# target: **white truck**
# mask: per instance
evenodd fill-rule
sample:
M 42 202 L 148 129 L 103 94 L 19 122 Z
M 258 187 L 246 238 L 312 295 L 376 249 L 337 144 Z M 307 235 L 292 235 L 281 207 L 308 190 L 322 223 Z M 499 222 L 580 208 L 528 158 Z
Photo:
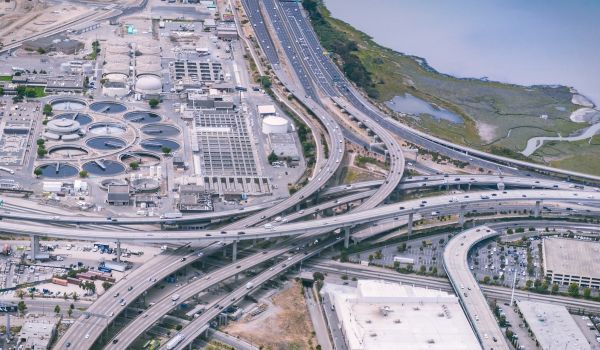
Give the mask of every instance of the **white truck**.
M 178 294 L 174 294 L 171 296 L 171 300 L 174 301 L 178 300 L 180 297 L 180 295 Z
M 248 282 L 246 285 L 246 289 L 250 289 L 254 287 L 254 284 L 252 282 Z
M 177 334 L 177 335 L 167 342 L 166 347 L 167 350 L 172 350 L 176 348 L 179 343 L 185 339 L 185 336 L 182 334 Z

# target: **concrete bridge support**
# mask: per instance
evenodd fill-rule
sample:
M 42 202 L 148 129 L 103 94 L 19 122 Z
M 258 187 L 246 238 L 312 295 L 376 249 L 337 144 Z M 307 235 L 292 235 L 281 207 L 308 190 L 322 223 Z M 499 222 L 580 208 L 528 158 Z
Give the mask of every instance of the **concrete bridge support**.
M 116 242 L 116 246 L 117 254 L 116 252 L 117 262 L 121 262 L 121 257 L 122 253 L 121 249 L 121 245 L 120 241 L 118 241 Z
M 534 217 L 539 218 L 537 217 L 541 217 L 541 201 L 539 200 L 535 202 L 534 213 Z
M 232 262 L 236 262 L 237 260 L 237 248 L 238 242 L 237 240 L 233 242 L 232 247 Z
M 344 248 L 348 248 L 349 247 L 350 233 L 350 227 L 345 227 L 344 230 Z
M 414 212 L 413 214 L 412 212 L 408 214 L 407 232 L 409 239 L 412 232 L 413 228 Z
M 40 251 L 39 242 L 39 236 L 35 235 L 32 235 L 31 238 L 31 256 L 32 260 L 35 260 L 37 255 L 39 255 Z
M 465 215 L 466 206 L 465 205 L 461 205 L 459 213 L 459 217 L 458 222 L 461 227 L 463 227 L 465 223 L 465 219 L 464 215 Z

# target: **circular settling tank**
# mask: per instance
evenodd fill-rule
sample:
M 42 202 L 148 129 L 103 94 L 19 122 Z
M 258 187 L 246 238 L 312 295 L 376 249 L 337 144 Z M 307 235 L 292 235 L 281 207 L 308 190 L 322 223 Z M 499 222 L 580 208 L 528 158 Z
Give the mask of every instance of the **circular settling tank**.
M 61 145 L 50 148 L 48 151 L 48 154 L 54 157 L 63 158 L 74 158 L 87 155 L 88 151 L 81 147 L 76 145 Z
M 143 148 L 151 151 L 158 152 L 162 152 L 163 147 L 167 147 L 171 149 L 171 151 L 175 151 L 179 149 L 180 145 L 175 141 L 168 139 L 164 139 L 154 138 L 152 139 L 143 140 L 140 144 Z
M 158 180 L 151 178 L 140 178 L 132 181 L 131 185 L 136 192 L 152 192 L 156 191 L 160 188 L 160 184 Z
M 160 162 L 161 158 L 159 155 L 151 152 L 139 151 L 129 152 L 123 153 L 119 156 L 119 160 L 128 164 L 134 161 L 138 162 L 141 165 L 152 165 Z
M 93 111 L 100 113 L 112 114 L 124 112 L 127 109 L 126 106 L 120 103 L 107 101 L 105 102 L 96 102 L 91 104 L 90 107 Z
M 114 123 L 106 122 L 108 123 L 101 122 L 103 123 L 96 123 L 90 126 L 88 130 L 91 134 L 96 135 L 120 135 L 126 132 L 126 126 L 122 124 L 118 123 Z
M 83 170 L 87 171 L 90 174 L 103 176 L 101 175 L 114 175 L 122 172 L 125 170 L 125 166 L 119 162 L 108 160 L 97 160 L 95 161 L 88 162 L 83 165 Z
M 53 110 L 64 111 L 73 111 L 82 110 L 86 106 L 85 102 L 81 101 L 81 100 L 65 98 L 61 98 L 55 100 L 50 103 L 51 105 Z
M 53 119 L 54 120 L 61 119 L 74 120 L 80 124 L 81 125 L 86 125 L 92 122 L 92 118 L 88 115 L 83 113 L 66 113 L 55 116 Z
M 155 124 L 149 124 L 145 125 L 140 129 L 143 133 L 150 136 L 171 137 L 179 135 L 180 131 L 177 127 L 171 125 L 154 123 Z
M 46 164 L 40 166 L 35 169 L 41 169 L 41 177 L 50 178 L 63 178 L 75 176 L 78 172 L 77 168 L 67 163 L 52 163 Z
M 124 116 L 125 119 L 131 122 L 143 124 L 155 123 L 161 121 L 162 119 L 159 115 L 151 112 L 141 111 L 136 111 L 132 112 L 127 112 Z
M 126 180 L 122 179 L 109 178 L 109 179 L 102 180 L 100 184 L 100 187 L 106 190 L 107 190 L 109 185 L 127 185 L 128 183 Z
M 86 143 L 89 147 L 100 150 L 116 150 L 124 148 L 126 146 L 126 142 L 122 139 L 114 137 L 104 136 L 100 136 L 89 139 Z

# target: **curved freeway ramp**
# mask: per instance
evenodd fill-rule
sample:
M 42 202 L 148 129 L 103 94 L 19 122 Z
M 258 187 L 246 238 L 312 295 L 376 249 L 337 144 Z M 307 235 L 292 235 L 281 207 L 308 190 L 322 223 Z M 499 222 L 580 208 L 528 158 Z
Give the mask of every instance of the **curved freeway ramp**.
M 503 349 L 510 349 L 502 331 L 485 298 L 468 266 L 467 257 L 469 250 L 478 243 L 486 239 L 499 235 L 500 233 L 486 226 L 479 226 L 462 232 L 450 240 L 445 248 L 443 258 L 444 266 L 452 286 L 459 298 L 470 322 L 478 337 L 484 350 Z

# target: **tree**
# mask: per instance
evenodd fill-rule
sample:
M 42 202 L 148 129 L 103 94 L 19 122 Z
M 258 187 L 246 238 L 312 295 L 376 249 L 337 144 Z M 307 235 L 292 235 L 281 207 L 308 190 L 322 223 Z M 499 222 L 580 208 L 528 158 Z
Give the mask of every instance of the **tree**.
M 27 309 L 27 307 L 24 301 L 21 300 L 17 305 L 17 308 L 20 314 L 23 315 Z
M 272 164 L 278 160 L 278 158 L 274 151 L 273 151 L 269 154 L 268 159 L 269 164 Z
M 157 108 L 160 103 L 161 102 L 157 99 L 153 98 L 148 101 L 150 108 L 154 109 Z
M 60 314 L 61 310 L 60 306 L 58 305 L 56 305 L 54 309 L 55 314 L 58 314 L 56 315 Z
M 162 148 L 161 146 L 161 151 L 162 151 L 164 155 L 169 155 L 172 151 L 172 149 L 170 147 L 164 146 Z
M 267 89 L 271 87 L 272 85 L 270 78 L 267 76 L 261 76 L 260 79 L 261 87 L 262 85 L 263 89 Z
M 420 271 L 418 271 L 422 274 L 425 274 L 427 269 L 425 269 L 427 268 L 423 265 L 420 266 Z
M 25 291 L 24 291 L 21 289 L 20 289 L 16 291 L 16 296 L 20 299 L 22 300 L 23 299 L 25 295 Z
M 592 290 L 591 289 L 586 287 L 586 288 L 583 289 L 583 297 L 586 299 L 590 299 Z
M 37 154 L 39 158 L 42 158 L 48 153 L 44 146 L 39 146 L 37 150 Z
M 45 104 L 43 108 L 43 114 L 47 116 L 51 116 L 53 111 L 52 107 L 53 106 L 49 104 Z
M 568 292 L 570 296 L 574 297 L 578 297 L 579 295 L 579 286 L 575 283 L 571 283 L 568 288 Z
M 406 243 L 404 241 L 402 244 L 397 247 L 398 252 L 405 252 L 407 247 Z
M 79 172 L 79 176 L 82 178 L 84 178 L 88 177 L 88 172 L 86 170 L 82 170 Z
M 67 300 L 68 298 L 68 296 L 66 292 L 64 292 L 63 295 L 64 300 Z
M 46 50 L 44 48 L 40 47 L 38 47 L 37 52 L 40 54 L 45 54 L 46 52 Z
M 67 311 L 68 316 L 71 317 L 73 312 L 73 309 L 69 308 Z
M 491 280 L 492 279 L 488 276 L 485 276 L 483 280 L 484 285 L 485 284 L 489 284 Z
M 105 281 L 102 284 L 102 286 L 105 291 L 109 289 L 111 287 L 112 287 L 113 284 L 109 283 L 111 282 Z
M 559 285 L 556 283 L 555 282 L 552 286 L 551 291 L 552 294 L 557 294 L 559 290 Z
M 74 301 L 77 301 L 78 299 L 78 294 L 75 292 L 74 291 L 72 296 Z
M 132 170 L 138 170 L 139 168 L 139 163 L 136 161 L 132 161 L 129 165 Z
M 324 280 L 324 276 L 323 273 L 317 271 L 313 273 L 313 278 L 316 280 L 322 280 L 320 281 Z
M 36 142 L 38 146 L 43 146 L 45 144 L 45 140 L 40 138 L 39 140 L 38 138 Z

